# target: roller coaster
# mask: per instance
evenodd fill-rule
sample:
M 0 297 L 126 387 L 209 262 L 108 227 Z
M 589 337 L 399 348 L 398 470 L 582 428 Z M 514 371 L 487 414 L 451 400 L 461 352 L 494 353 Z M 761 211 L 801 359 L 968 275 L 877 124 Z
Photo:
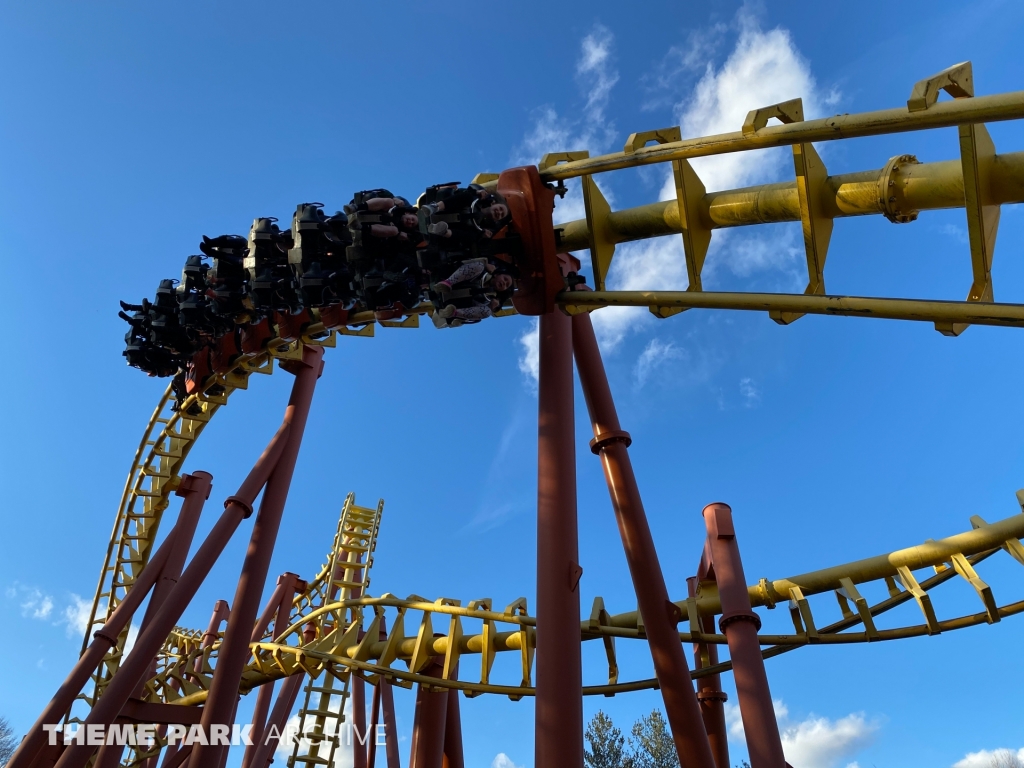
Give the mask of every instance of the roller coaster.
M 189 257 L 180 282 L 163 280 L 154 301 L 124 305 L 128 363 L 171 380 L 136 449 L 103 562 L 80 659 L 12 757 L 10 767 L 224 766 L 230 747 L 216 738 L 175 739 L 186 728 L 213 735 L 235 723 L 239 694 L 257 697 L 243 768 L 266 768 L 273 759 L 283 727 L 298 707 L 302 738 L 292 739 L 289 766 L 333 765 L 344 743 L 342 723 L 355 731 L 354 766 L 374 767 L 378 742 L 357 736 L 382 727 L 387 768 L 400 766 L 392 686 L 417 689 L 409 763 L 415 768 L 463 765 L 459 694 L 535 698 L 537 767 L 583 766 L 583 697 L 657 688 L 684 768 L 730 768 L 721 674 L 733 673 L 751 768 L 785 768 L 764 660 L 812 645 L 884 642 L 995 623 L 1024 612 L 1024 601 L 1001 603 L 977 570 L 990 557 L 1005 554 L 1024 566 L 1024 512 L 991 523 L 973 515 L 965 532 L 812 572 L 747 584 L 729 505 L 712 503 L 703 512 L 707 530 L 686 595 L 669 595 L 629 457 L 630 435 L 620 425 L 589 314 L 605 306 L 641 306 L 662 318 L 698 308 L 762 311 L 782 325 L 812 314 L 924 321 L 951 337 L 974 325 L 1024 326 L 1024 305 L 995 302 L 991 270 L 1001 205 L 1024 203 L 1024 152 L 998 154 L 984 124 L 1024 118 L 1024 92 L 976 97 L 969 61 L 916 83 L 905 107 L 805 121 L 800 99 L 753 109 L 735 133 L 684 140 L 678 127 L 633 133 L 621 152 L 591 158 L 584 150 L 550 153 L 535 166 L 478 174 L 470 186 L 438 184 L 412 203 L 383 189 L 360 193 L 334 217 L 312 202 L 299 205 L 287 231 L 269 217 L 256 218 L 248 237 L 203 238 L 202 256 Z M 375 327 L 416 327 L 424 314 L 441 327 L 518 313 L 539 317 L 537 592 L 532 613 L 526 598 L 501 602 L 370 594 L 370 575 L 384 508 L 347 497 L 325 562 L 313 579 L 283 573 L 261 614 L 260 603 L 316 383 L 339 336 L 373 336 Z M 826 292 L 824 268 L 835 218 L 879 214 L 896 224 L 911 223 L 924 210 L 964 208 L 973 278 L 965 301 L 845 296 Z M 281 368 L 295 377 L 281 426 L 191 558 L 187 559 L 213 476 L 183 466 L 212 417 L 257 375 Z M 573 408 L 574 361 L 595 433 L 589 447 L 602 464 L 637 599 L 636 609 L 612 614 L 598 597 L 587 615 L 580 605 Z M 715 229 L 787 221 L 801 222 L 808 282 L 803 294 L 704 291 L 701 270 Z M 892 157 L 877 170 L 829 175 L 813 142 L 956 127 L 961 157 L 927 164 L 908 154 Z M 688 282 L 686 291 L 614 291 L 606 285 L 617 244 L 667 235 L 681 235 Z M 771 147 L 792 148 L 794 181 L 708 193 L 689 160 Z M 233 602 L 218 601 L 205 631 L 177 624 L 233 535 L 250 516 L 256 518 Z M 613 212 L 597 184 L 599 174 L 654 164 L 670 165 L 676 199 Z M 978 595 L 979 612 L 942 618 L 931 599 L 935 588 L 960 578 Z M 93 744 L 69 734 L 118 724 L 150 724 L 151 737 L 132 744 Z M 586 218 L 554 227 L 553 210 L 569 179 L 581 185 Z M 607 660 L 607 684 L 583 686 L 581 645 L 600 640 Z M 617 655 L 624 643 L 653 660 L 654 679 L 620 680 Z M 793 622 L 791 634 L 762 634 L 758 612 L 786 604 Z M 882 615 L 911 602 L 920 610 L 921 623 L 883 627 Z M 591 286 L 571 252 L 589 249 Z M 145 604 L 138 637 L 128 649 L 128 626 Z M 824 620 L 828 592 L 840 609 L 837 621 Z M 164 522 L 174 495 L 182 499 L 175 520 Z M 874 603 L 861 594 L 877 586 L 888 596 Z M 516 664 L 493 666 L 498 653 L 513 654 Z M 65 739 L 48 738 L 61 720 Z M 693 644 L 692 670 L 683 644 Z

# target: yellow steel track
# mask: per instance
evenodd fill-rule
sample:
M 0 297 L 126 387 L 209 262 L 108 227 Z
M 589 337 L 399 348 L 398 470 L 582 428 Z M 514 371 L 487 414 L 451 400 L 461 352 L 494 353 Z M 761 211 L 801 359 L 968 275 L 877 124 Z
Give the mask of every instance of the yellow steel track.
M 538 165 L 546 182 L 580 179 L 587 217 L 558 226 L 562 249 L 590 249 L 596 291 L 561 293 L 558 301 L 569 314 L 611 306 L 645 306 L 662 318 L 693 307 L 764 311 L 784 325 L 808 313 L 928 321 L 946 335 L 957 335 L 972 323 L 1024 327 L 1024 305 L 995 302 L 991 271 L 1000 205 L 1024 203 L 1024 152 L 998 155 L 983 123 L 1024 118 L 1024 92 L 975 97 L 961 87 L 954 101 L 936 102 L 939 89 L 971 79 L 969 63 L 916 83 L 907 107 L 804 121 L 799 100 L 753 109 L 738 132 L 683 140 L 677 127 L 631 134 L 622 152 L 592 158 L 584 151 L 554 152 Z M 325 571 L 293 605 L 294 624 L 284 638 L 263 638 L 243 681 L 244 690 L 302 669 L 314 675 L 327 669 L 345 677 L 352 668 L 370 676 L 382 674 L 403 685 L 416 682 L 517 698 L 531 694 L 532 620 L 522 598 L 496 613 L 488 601 L 398 599 L 389 595 L 329 602 L 323 594 Z M 770 607 L 790 600 L 794 634 L 760 636 L 769 656 L 809 644 L 868 642 L 936 633 L 999 620 L 1024 610 L 1024 602 L 998 606 L 973 567 L 1000 548 L 1024 564 L 1024 514 L 990 525 L 973 518 L 974 530 L 942 542 L 955 542 L 938 552 L 932 542 L 915 549 L 750 588 L 753 605 Z M 148 423 L 133 460 L 103 564 L 84 643 L 109 616 L 148 562 L 170 494 L 176 489 L 188 453 L 219 408 L 256 373 L 272 373 L 274 358 L 298 358 L 303 344 L 334 346 L 337 334 L 373 336 L 373 313 L 360 313 L 341 329 L 314 323 L 300 342 L 272 341 L 263 353 L 242 356 L 229 374 L 212 378 L 174 413 L 166 391 Z M 909 223 L 921 211 L 956 207 L 965 209 L 972 281 L 965 300 L 833 296 L 825 292 L 824 268 L 834 219 L 857 215 L 883 215 L 895 223 Z M 804 294 L 728 293 L 703 290 L 701 272 L 714 229 L 785 221 L 801 221 L 809 280 Z M 896 155 L 878 169 L 830 176 L 811 143 L 937 128 L 956 128 L 961 158 L 921 164 L 911 155 Z M 605 285 L 617 244 L 679 233 L 690 283 L 687 291 L 609 291 Z M 688 162 L 692 158 L 784 146 L 793 148 L 795 181 L 708 193 Z M 151 698 L 183 704 L 201 702 L 206 691 L 196 675 L 181 672 L 200 655 L 207 673 L 219 646 L 201 649 L 195 632 L 177 629 L 166 644 L 160 672 L 148 688 Z M 677 199 L 612 212 L 594 178 L 601 173 L 669 162 Z M 613 640 L 644 638 L 636 612 L 611 616 L 597 603 L 581 630 L 582 640 L 603 639 L 609 660 L 609 684 L 587 688 L 586 693 L 606 695 L 655 686 L 653 679 L 618 683 Z M 927 592 L 956 574 L 973 585 L 985 609 L 980 613 L 939 621 Z M 479 682 L 424 678 L 420 673 L 427 655 L 444 655 L 447 671 L 466 652 L 482 655 Z M 690 619 L 690 631 L 679 633 L 685 641 L 725 642 L 722 635 L 699 635 L 695 617 L 715 609 L 716 597 L 706 589 L 696 599 L 677 603 Z M 920 606 L 925 624 L 877 630 L 872 617 L 912 599 Z M 515 686 L 490 682 L 490 665 L 499 650 L 520 653 L 522 678 Z M 844 618 L 817 630 L 807 597 L 825 591 L 835 592 Z M 394 611 L 386 644 L 354 641 L 366 610 L 372 611 L 371 625 Z M 80 698 L 91 705 L 119 664 L 125 641 L 124 633 L 96 674 L 94 691 Z M 872 606 L 861 597 L 855 584 L 877 579 L 885 581 L 890 597 Z M 405 321 L 379 323 L 386 327 L 415 327 L 429 305 L 413 308 Z M 314 618 L 321 630 L 313 643 L 300 643 L 302 623 Z M 418 634 L 406 638 L 403 628 L 407 611 L 422 613 Z M 434 615 L 448 618 L 448 634 L 434 639 L 427 630 Z M 912 571 L 930 565 L 939 572 L 918 584 Z M 478 635 L 464 635 L 462 620 L 482 622 Z M 497 174 L 479 174 L 475 181 L 493 185 Z M 409 662 L 409 672 L 393 668 L 397 660 Z M 696 673 L 710 674 L 728 664 Z M 863 623 L 862 632 L 845 631 Z

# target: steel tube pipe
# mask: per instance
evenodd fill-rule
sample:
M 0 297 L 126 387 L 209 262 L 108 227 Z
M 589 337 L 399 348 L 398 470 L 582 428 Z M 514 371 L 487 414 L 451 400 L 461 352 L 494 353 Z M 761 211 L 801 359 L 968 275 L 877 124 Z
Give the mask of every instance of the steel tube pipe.
M 779 125 L 768 125 L 747 136 L 739 131 L 644 147 L 632 153 L 619 152 L 552 166 L 540 172 L 541 179 L 547 182 L 616 170 L 678 160 L 811 142 L 817 142 L 907 132 L 960 125 L 1004 121 L 1024 118 L 1024 91 L 1020 91 L 938 102 L 923 111 L 911 112 L 904 106 L 886 110 L 840 115 Z
M 801 220 L 797 186 L 794 180 L 737 189 L 709 192 L 702 198 L 702 224 L 712 229 Z M 921 211 L 964 207 L 963 173 L 960 159 L 911 165 L 912 172 L 906 180 L 903 195 L 910 210 Z M 883 169 L 830 176 L 823 185 L 821 201 L 823 214 L 831 218 L 881 214 L 884 210 L 879 200 L 879 186 L 886 182 Z M 680 233 L 682 229 L 676 199 L 611 212 L 607 219 L 607 232 L 613 242 L 620 243 Z M 988 185 L 992 204 L 1024 204 L 1024 151 L 995 156 Z M 589 230 L 585 218 L 561 224 L 561 247 L 567 250 L 581 250 L 589 247 Z
M 7 764 L 8 768 L 28 768 L 49 739 L 42 726 L 58 723 L 74 702 L 111 647 L 115 645 L 120 632 L 128 623 L 156 581 L 173 548 L 176 531 L 172 531 L 153 555 L 148 565 L 139 576 L 103 626 L 93 633 L 94 638 L 60 687 L 17 747 Z
M 716 503 L 706 506 L 703 510 L 715 580 L 721 597 L 723 614 L 719 624 L 727 639 L 751 768 L 787 768 L 766 672 L 757 635 L 761 623 L 751 607 L 730 508 L 727 504 Z
M 654 665 L 679 759 L 683 768 L 714 768 L 715 763 L 702 722 L 700 709 L 676 626 L 682 616 L 670 601 L 653 539 L 628 454 L 629 436 L 621 429 L 590 317 L 585 314 L 572 318 L 573 350 L 594 433 L 591 449 L 600 457 L 634 588 L 642 615 Z
M 225 502 L 225 509 L 145 632 L 141 632 L 131 653 L 126 657 L 85 720 L 85 725 L 112 723 L 137 684 L 144 676 L 171 629 L 196 593 L 238 526 L 252 511 L 251 505 L 284 449 L 290 430 L 288 416 L 252 469 L 236 495 Z M 95 750 L 93 746 L 72 743 L 66 749 L 54 768 L 82 768 Z
M 435 691 L 420 684 L 417 688 L 410 753 L 410 768 L 443 768 L 448 698 L 449 691 Z M 427 668 L 425 674 L 437 677 L 442 675 L 443 669 L 440 663 L 434 661 Z
M 774 311 L 813 314 L 909 320 L 928 322 L 949 322 L 996 326 L 1024 327 L 1024 304 L 877 298 L 868 297 L 776 294 L 768 293 L 660 291 L 576 291 L 559 293 L 557 301 L 572 313 L 605 306 L 637 306 L 653 308 L 704 309 L 727 309 L 770 312 Z
M 572 362 L 572 322 L 558 310 L 541 316 L 539 321 L 538 470 L 537 546 L 537 629 L 535 729 L 535 767 L 540 768 L 583 768 L 582 670 L 581 666 L 579 581 L 582 571 L 579 566 L 574 423 L 574 388 Z
M 728 696 L 722 691 L 720 674 L 709 674 L 701 677 L 696 677 L 697 685 L 697 696 L 705 730 L 714 759 L 716 768 L 732 768 L 729 760 L 728 737 L 724 706 Z M 719 662 L 718 648 L 716 644 L 705 642 L 694 642 L 693 647 L 694 665 L 695 671 L 716 666 Z M 714 633 L 714 616 L 705 616 L 700 619 L 702 632 Z M 696 593 L 697 577 L 689 577 L 687 581 L 689 597 L 694 597 Z
M 378 682 L 381 692 L 382 714 L 385 731 L 385 750 L 387 761 L 387 768 L 400 768 L 400 755 L 398 747 L 398 741 L 397 724 L 392 685 L 386 678 L 381 677 Z
M 296 367 L 295 379 L 286 413 L 291 427 L 286 445 L 267 482 L 240 576 L 207 701 L 203 708 L 201 726 L 208 734 L 214 724 L 230 726 L 237 706 L 239 683 L 246 662 L 250 655 L 249 643 L 270 564 L 316 383 L 322 371 L 323 347 L 303 346 L 303 359 Z M 226 760 L 229 746 L 196 744 L 188 764 L 194 768 L 219 768 Z

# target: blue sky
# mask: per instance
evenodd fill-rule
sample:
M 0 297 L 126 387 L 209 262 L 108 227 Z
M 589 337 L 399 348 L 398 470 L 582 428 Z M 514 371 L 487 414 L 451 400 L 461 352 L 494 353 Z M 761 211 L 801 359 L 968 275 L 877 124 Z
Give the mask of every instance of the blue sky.
M 958 61 L 972 60 L 978 94 L 1021 90 L 1020 42 L 1024 8 L 1012 2 L 854 4 L 644 3 L 364 5 L 49 3 L 4 6 L 0 126 L 0 216 L 10 352 L 2 387 L 5 417 L 0 615 L 10 644 L 0 675 L 0 711 L 18 730 L 29 726 L 77 656 L 77 601 L 91 597 L 131 454 L 164 385 L 124 366 L 117 301 L 150 295 L 161 277 L 174 277 L 203 234 L 244 233 L 254 215 L 289 216 L 297 202 L 320 199 L 333 212 L 356 190 L 382 185 L 402 194 L 564 150 L 615 151 L 632 131 L 682 124 L 684 136 L 736 130 L 748 109 L 801 95 L 809 116 L 887 108 L 904 103 L 915 81 Z M 993 521 L 1019 512 L 1013 493 L 1023 485 L 1020 330 L 975 327 L 951 340 L 925 324 L 810 317 L 781 328 L 764 316 L 692 311 L 662 322 L 640 312 L 601 310 L 594 317 L 670 592 L 680 599 L 701 552 L 703 505 L 720 499 L 733 505 L 748 578 L 778 578 L 966 530 L 974 513 Z M 534 594 L 535 408 L 530 319 L 515 317 L 454 330 L 380 330 L 374 340 L 344 338 L 328 352 L 271 573 L 314 574 L 330 542 L 340 505 L 350 489 L 364 503 L 387 499 L 372 591 L 510 602 Z M 1022 749 L 1020 694 L 1019 619 L 935 637 L 864 647 L 803 649 L 768 663 L 795 768 L 982 765 L 981 750 Z M 836 222 L 826 273 L 829 292 L 961 299 L 971 282 L 963 211 L 928 212 L 906 227 L 873 216 Z M 290 377 L 275 374 L 232 399 L 189 459 L 188 467 L 214 473 L 214 501 L 232 493 L 280 418 Z M 583 606 L 600 594 L 614 613 L 636 604 L 598 465 L 584 446 L 590 429 L 577 394 Z M 804 256 L 795 224 L 716 234 L 704 275 L 709 290 L 800 290 Z M 532 766 L 532 703 L 483 697 L 462 702 L 468 766 Z M 924 162 L 957 157 L 956 131 L 947 130 L 822 145 L 821 156 L 832 173 L 878 168 L 892 155 L 910 152 Z M 683 288 L 678 238 L 619 248 L 610 281 L 618 288 Z M 709 190 L 791 178 L 788 156 L 776 152 L 694 164 Z M 993 274 L 998 300 L 1024 302 L 1024 216 L 1009 205 L 1003 212 Z M 248 529 L 238 535 L 182 621 L 203 626 L 215 599 L 231 599 Z M 599 182 L 616 208 L 651 202 L 663 194 L 664 170 L 615 173 Z M 659 702 L 653 692 L 585 702 L 587 715 L 604 708 L 624 728 Z M 1002 603 L 1022 598 L 1020 568 L 1003 556 L 981 570 Z M 620 648 L 623 680 L 650 676 L 643 648 Z M 1023 150 L 1019 122 L 989 126 L 998 150 Z M 960 584 L 938 603 L 948 616 L 978 610 Z M 586 648 L 585 680 L 601 680 L 600 650 Z M 400 727 L 409 736 L 412 697 L 399 693 Z M 581 215 L 573 192 L 558 211 L 563 220 Z M 767 625 L 789 622 L 780 609 Z

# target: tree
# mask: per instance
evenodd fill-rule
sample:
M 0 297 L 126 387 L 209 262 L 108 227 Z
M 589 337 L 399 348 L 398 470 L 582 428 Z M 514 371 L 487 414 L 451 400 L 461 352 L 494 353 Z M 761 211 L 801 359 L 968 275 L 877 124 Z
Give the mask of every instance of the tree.
M 654 709 L 649 716 L 643 717 L 634 724 L 632 730 L 630 764 L 635 768 L 679 768 L 680 764 L 673 739 L 664 717 L 658 709 Z
M 17 743 L 13 729 L 5 718 L 0 717 L 0 766 L 5 765 L 14 753 Z
M 992 768 L 1024 768 L 1024 761 L 1020 758 L 1020 753 L 1007 749 L 1001 749 L 995 751 L 992 756 L 991 764 Z
M 627 768 L 631 765 L 625 753 L 625 740 L 620 730 L 614 726 L 612 719 L 606 714 L 599 710 L 589 722 L 585 731 L 585 739 L 591 749 L 584 751 L 584 760 L 587 768 Z

